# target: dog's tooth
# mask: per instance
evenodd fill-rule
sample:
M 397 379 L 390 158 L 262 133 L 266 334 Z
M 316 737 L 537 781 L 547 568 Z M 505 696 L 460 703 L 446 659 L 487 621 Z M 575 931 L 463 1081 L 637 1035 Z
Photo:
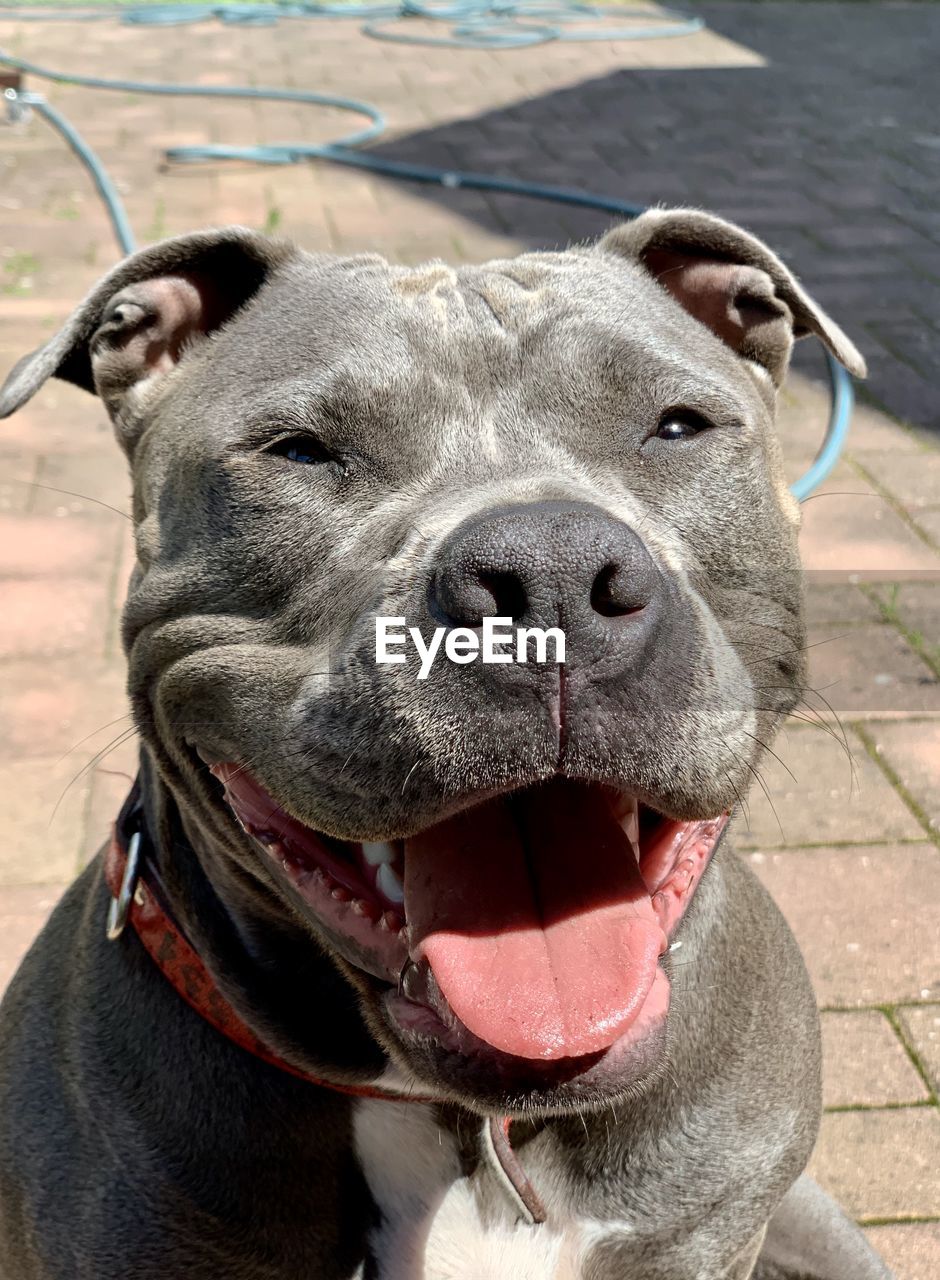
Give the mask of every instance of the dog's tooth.
M 624 830 L 630 840 L 635 844 L 639 844 L 639 811 L 638 804 L 634 801 L 631 808 L 624 816 L 622 822 Z
M 639 806 L 637 800 L 631 800 L 629 805 L 625 805 L 619 817 L 621 827 L 631 844 L 635 858 L 639 864 L 640 858 Z
M 389 842 L 364 842 L 361 847 L 364 859 L 370 866 L 375 867 L 393 862 L 397 852 Z
M 335 885 L 331 890 L 331 897 L 338 902 L 349 902 L 352 896 L 349 891 L 339 885 Z
M 401 878 L 388 862 L 383 862 L 379 866 L 376 878 L 376 888 L 390 901 L 399 905 L 404 904 L 404 886 Z
M 377 905 L 362 899 L 357 898 L 352 900 L 351 905 L 352 912 L 356 915 L 368 919 L 374 923 L 378 921 L 379 911 Z

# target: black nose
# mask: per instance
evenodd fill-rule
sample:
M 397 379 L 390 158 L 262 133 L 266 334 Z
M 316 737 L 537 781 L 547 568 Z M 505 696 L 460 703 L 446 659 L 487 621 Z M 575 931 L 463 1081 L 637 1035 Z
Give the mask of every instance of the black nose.
M 648 610 L 656 597 L 661 578 L 643 542 L 633 530 L 613 516 L 591 504 L 559 501 L 548 501 L 496 509 L 476 515 L 456 528 L 443 543 L 431 583 L 431 611 L 447 626 L 480 627 L 484 617 L 510 617 L 518 624 L 563 627 L 570 641 L 608 638 L 617 621 Z

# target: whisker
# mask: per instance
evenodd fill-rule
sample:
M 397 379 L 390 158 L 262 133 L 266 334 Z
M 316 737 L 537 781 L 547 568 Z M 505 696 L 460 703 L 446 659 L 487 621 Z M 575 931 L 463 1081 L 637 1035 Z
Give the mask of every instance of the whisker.
M 807 706 L 808 714 L 802 714 L 792 708 L 787 714 L 787 719 L 791 718 L 799 721 L 830 736 L 851 759 L 853 754 L 844 739 L 812 707 Z M 779 713 L 779 708 L 764 706 L 756 703 L 751 705 L 753 711 L 768 713 Z
M 418 768 L 421 762 L 420 760 L 416 760 L 406 776 L 402 785 L 401 794 L 403 796 L 409 781 L 412 776 Z
M 60 488 L 35 481 L 19 481 L 28 487 L 41 489 L 91 502 L 111 511 L 133 524 L 133 519 L 131 515 L 102 500 L 89 495 Z
M 780 757 L 763 740 L 743 729 L 741 731 L 770 755 L 778 761 L 795 783 L 799 783 L 792 771 Z
M 744 666 L 758 665 L 764 661 L 769 661 L 806 652 L 814 648 L 840 640 L 851 633 L 842 633 L 817 641 L 811 644 L 787 650 L 765 654 L 757 663 L 744 662 Z
M 804 506 L 810 501 L 816 500 L 827 497 L 844 496 L 852 496 L 883 499 L 881 495 L 875 492 L 855 491 L 828 491 L 824 492 L 818 492 L 801 499 L 800 505 Z
M 108 744 L 93 756 L 71 779 L 60 794 L 53 808 L 49 818 L 48 827 L 52 825 L 59 809 L 66 796 L 75 784 L 109 754 L 131 738 L 137 735 L 137 728 L 133 725 L 118 735 Z
M 858 792 L 858 782 L 856 765 L 854 756 L 850 748 L 844 723 L 829 700 L 825 697 L 819 689 L 808 687 L 804 689 L 804 693 L 810 692 L 823 703 L 836 723 L 840 732 L 843 746 L 850 764 L 851 773 L 850 790 L 854 792 Z M 802 699 L 803 704 L 809 708 L 811 704 Z
M 748 828 L 750 828 L 750 810 L 746 800 L 741 794 L 730 775 L 726 772 L 724 775 L 734 793 L 738 805 L 741 809 L 745 817 Z
M 760 772 L 743 757 L 739 756 L 737 757 L 752 774 L 762 789 L 773 813 L 783 839 L 786 843 L 786 836 L 775 805 L 773 801 L 769 790 Z
M 111 721 L 105 723 L 86 735 L 67 750 L 56 760 L 56 764 L 61 763 L 70 754 L 103 730 L 131 717 L 133 712 L 126 712 L 120 716 L 116 717 Z
M 105 776 L 117 777 L 125 779 L 129 784 L 133 785 L 134 778 L 130 775 L 120 770 L 102 769 L 98 769 L 96 772 Z

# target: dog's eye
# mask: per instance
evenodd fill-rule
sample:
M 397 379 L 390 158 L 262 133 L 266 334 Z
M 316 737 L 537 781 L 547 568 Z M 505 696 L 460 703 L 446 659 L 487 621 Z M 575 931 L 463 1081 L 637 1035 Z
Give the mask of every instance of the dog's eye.
M 669 409 L 661 418 L 655 434 L 657 438 L 669 441 L 677 441 L 690 438 L 711 427 L 711 423 L 700 414 L 690 409 Z
M 302 465 L 314 465 L 339 462 L 315 437 L 306 434 L 297 434 L 277 441 L 267 452 Z

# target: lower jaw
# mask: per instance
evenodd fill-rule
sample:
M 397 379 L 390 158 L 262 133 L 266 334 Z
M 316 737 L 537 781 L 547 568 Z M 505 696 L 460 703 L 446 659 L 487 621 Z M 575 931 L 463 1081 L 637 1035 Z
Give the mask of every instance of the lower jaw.
M 600 1102 L 626 1094 L 656 1074 L 664 1060 L 670 981 L 661 968 L 637 1016 L 625 1032 L 606 1049 L 592 1054 L 544 1061 L 521 1058 L 498 1051 L 461 1025 L 449 1025 L 430 1007 L 415 1003 L 388 988 L 377 997 L 378 1009 L 409 1069 L 424 1068 L 421 1074 L 446 1091 L 453 1090 L 463 1102 L 523 1118 L 537 1108 L 542 1114 L 561 1113 L 590 1101 Z

